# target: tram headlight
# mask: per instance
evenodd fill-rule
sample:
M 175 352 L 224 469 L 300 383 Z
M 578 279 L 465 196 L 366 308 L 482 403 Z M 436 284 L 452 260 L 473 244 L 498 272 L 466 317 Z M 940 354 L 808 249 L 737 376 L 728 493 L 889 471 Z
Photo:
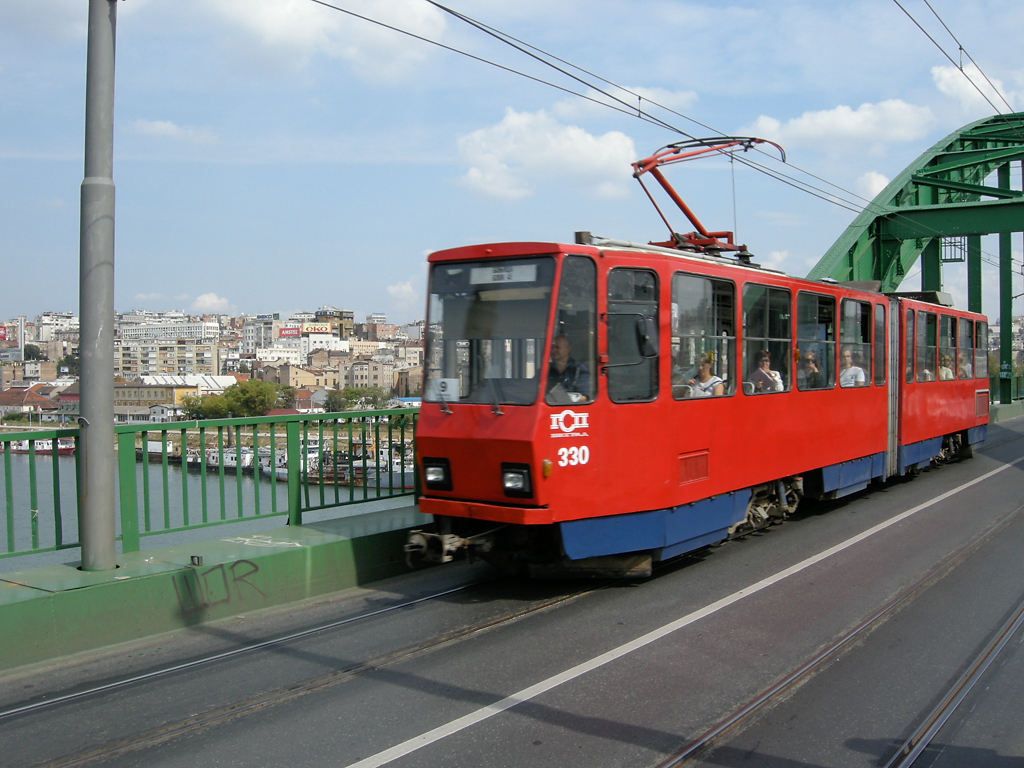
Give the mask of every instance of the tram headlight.
M 445 458 L 424 458 L 423 463 L 424 485 L 431 490 L 452 490 L 452 483 L 449 460 Z
M 529 465 L 523 464 L 502 463 L 501 467 L 502 473 L 502 484 L 504 492 L 507 496 L 520 497 L 528 497 L 532 495 L 532 484 Z

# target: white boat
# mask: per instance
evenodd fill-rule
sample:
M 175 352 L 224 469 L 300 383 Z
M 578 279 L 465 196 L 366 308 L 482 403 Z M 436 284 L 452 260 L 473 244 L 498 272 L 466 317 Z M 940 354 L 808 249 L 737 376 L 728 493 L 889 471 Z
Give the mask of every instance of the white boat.
M 254 471 L 256 463 L 255 453 L 249 447 L 224 447 L 223 452 L 223 467 L 225 471 L 236 472 L 240 469 L 244 473 Z M 221 451 L 216 448 L 206 450 L 206 465 L 208 469 L 216 470 L 220 468 Z M 198 451 L 194 460 L 198 463 Z M 242 458 L 239 462 L 239 453 Z
M 30 453 L 30 442 L 34 444 L 34 451 L 36 455 L 51 455 L 55 453 L 59 455 L 69 455 L 74 453 L 75 449 L 75 444 L 73 439 L 69 438 L 58 438 L 55 449 L 54 445 L 54 441 L 50 439 L 41 439 L 12 441 L 9 443 L 11 453 L 18 454 L 26 454 Z

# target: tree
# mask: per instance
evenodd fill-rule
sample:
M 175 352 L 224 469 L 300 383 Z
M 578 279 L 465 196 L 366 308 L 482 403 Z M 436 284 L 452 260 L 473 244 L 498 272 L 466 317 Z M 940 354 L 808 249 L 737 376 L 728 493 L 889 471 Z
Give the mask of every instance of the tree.
M 271 382 L 251 379 L 247 381 L 232 385 L 224 390 L 224 397 L 228 406 L 228 415 L 232 417 L 240 417 L 261 416 L 274 407 L 278 397 L 280 386 Z
M 65 356 L 59 359 L 58 364 L 58 369 L 60 370 L 67 369 L 68 375 L 76 377 L 80 375 L 80 366 L 79 355 L 77 352 Z
M 38 346 L 31 344 L 25 344 L 24 348 L 23 357 L 24 360 L 44 360 L 48 359 Z
M 261 416 L 274 407 L 280 388 L 277 384 L 256 380 L 251 380 L 227 387 L 222 395 L 186 396 L 182 402 L 186 419 L 201 420 Z
M 201 397 L 188 395 L 184 397 L 182 402 L 185 419 L 201 420 L 226 418 L 230 415 L 227 401 L 222 395 L 206 395 Z
M 327 390 L 324 406 L 326 412 L 333 413 L 347 410 L 351 405 L 349 401 L 342 390 L 337 389 Z
M 362 391 L 362 400 L 370 409 L 379 409 L 383 408 L 390 396 L 381 387 L 368 387 Z
M 296 392 L 294 387 L 282 385 L 279 385 L 275 407 L 280 408 L 295 408 Z

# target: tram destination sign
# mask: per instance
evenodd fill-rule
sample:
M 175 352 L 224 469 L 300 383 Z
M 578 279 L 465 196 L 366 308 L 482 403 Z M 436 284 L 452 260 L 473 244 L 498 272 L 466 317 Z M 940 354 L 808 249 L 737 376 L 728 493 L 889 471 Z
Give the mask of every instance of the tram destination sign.
M 537 278 L 537 264 L 503 264 L 501 265 L 493 265 L 472 267 L 470 277 L 470 283 L 474 285 L 502 283 L 534 283 Z

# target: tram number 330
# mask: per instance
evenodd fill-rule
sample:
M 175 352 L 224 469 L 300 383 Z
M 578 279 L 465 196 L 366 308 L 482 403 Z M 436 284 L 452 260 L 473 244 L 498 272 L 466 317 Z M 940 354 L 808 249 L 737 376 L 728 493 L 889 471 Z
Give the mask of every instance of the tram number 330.
M 558 464 L 563 467 L 568 466 L 586 465 L 589 461 L 590 451 L 588 446 L 581 446 L 563 447 L 558 450 Z

